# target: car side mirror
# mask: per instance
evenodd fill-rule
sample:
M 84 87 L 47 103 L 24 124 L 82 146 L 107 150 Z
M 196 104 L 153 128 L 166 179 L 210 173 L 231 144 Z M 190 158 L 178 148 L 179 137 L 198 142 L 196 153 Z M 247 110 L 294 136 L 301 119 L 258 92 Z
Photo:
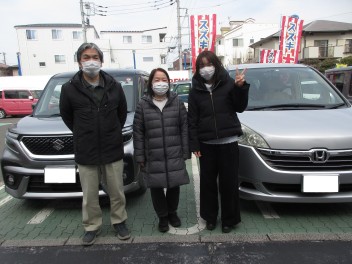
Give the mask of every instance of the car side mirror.
M 34 98 L 34 97 L 30 95 L 31 96 L 28 96 L 29 101 L 30 100 L 33 100 Z

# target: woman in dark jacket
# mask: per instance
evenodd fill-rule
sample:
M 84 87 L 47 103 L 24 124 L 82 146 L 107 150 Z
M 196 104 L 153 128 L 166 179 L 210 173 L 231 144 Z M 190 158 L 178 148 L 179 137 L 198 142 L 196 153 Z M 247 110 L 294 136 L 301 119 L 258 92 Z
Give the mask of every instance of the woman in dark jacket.
M 147 186 L 150 188 L 153 205 L 156 212 L 159 218 L 159 223 L 158 227 L 160 232 L 165 232 L 169 230 L 168 222 L 174 227 L 178 227 L 182 224 L 177 214 L 180 191 L 180 185 L 189 183 L 189 179 L 185 164 L 185 160 L 191 157 L 188 146 L 188 136 L 187 113 L 185 106 L 179 100 L 176 94 L 170 91 L 170 79 L 168 74 L 164 69 L 158 68 L 151 72 L 147 87 L 148 88 L 147 95 L 143 96 L 137 106 L 133 126 L 133 133 L 134 149 L 136 160 L 140 165 L 143 176 Z M 163 192 L 166 187 L 166 194 Z
M 190 141 L 190 149 L 196 156 L 200 158 L 200 215 L 206 222 L 206 226 L 209 231 L 215 229 L 219 209 L 218 200 L 218 192 L 220 193 L 222 230 L 225 233 L 230 232 L 234 226 L 240 222 L 238 183 L 238 169 L 239 155 L 237 139 L 242 134 L 241 125 L 236 112 L 243 112 L 247 106 L 249 85 L 245 81 L 244 77 L 245 69 L 241 74 L 237 69 L 236 76 L 236 81 L 232 79 L 222 65 L 220 61 L 214 53 L 210 51 L 203 51 L 198 56 L 196 62 L 196 71 L 192 79 L 192 88 L 189 95 L 188 104 L 188 118 Z

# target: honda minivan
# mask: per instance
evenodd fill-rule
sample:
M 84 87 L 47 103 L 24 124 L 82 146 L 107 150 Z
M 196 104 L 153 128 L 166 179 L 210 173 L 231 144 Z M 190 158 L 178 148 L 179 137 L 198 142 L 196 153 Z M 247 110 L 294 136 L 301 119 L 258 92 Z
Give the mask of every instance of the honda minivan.
M 62 85 L 72 78 L 75 72 L 55 74 L 49 81 L 34 109 L 33 114 L 20 119 L 18 123 L 9 127 L 6 136 L 6 144 L 1 161 L 1 168 L 4 180 L 6 192 L 17 198 L 68 198 L 83 197 L 79 178 L 79 172 L 74 160 L 72 132 L 66 127 L 60 116 L 59 106 L 61 89 Z M 128 116 L 122 132 L 124 141 L 124 170 L 123 174 L 124 188 L 126 193 L 135 191 L 144 192 L 146 188 L 143 179 L 139 177 L 139 167 L 134 159 L 134 154 L 132 136 L 132 126 L 135 108 L 139 100 L 145 91 L 149 73 L 143 71 L 135 70 L 128 70 L 106 69 L 105 71 L 111 75 L 121 84 L 125 94 L 128 106 Z M 49 172 L 54 170 L 61 176 L 55 183 L 47 177 Z M 76 172 L 74 181 L 68 179 L 65 174 L 72 170 Z M 105 195 L 103 182 L 99 194 Z

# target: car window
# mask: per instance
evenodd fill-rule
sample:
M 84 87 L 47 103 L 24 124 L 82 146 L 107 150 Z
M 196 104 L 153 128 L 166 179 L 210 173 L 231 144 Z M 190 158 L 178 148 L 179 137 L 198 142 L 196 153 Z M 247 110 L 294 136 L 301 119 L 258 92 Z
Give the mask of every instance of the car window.
M 59 115 L 60 113 L 59 107 L 61 90 L 63 84 L 64 84 L 70 80 L 70 77 L 62 78 L 54 77 L 49 80 L 47 86 L 43 92 L 43 95 L 40 100 L 39 100 L 34 112 L 33 115 L 37 117 L 46 116 Z M 134 81 L 133 76 L 113 76 L 119 82 L 120 82 L 125 94 L 126 99 L 127 103 L 127 109 L 129 112 L 133 111 L 135 106 L 134 101 L 135 96 Z
M 298 106 L 301 105 L 322 105 L 326 106 L 344 103 L 343 99 L 336 92 L 328 83 L 325 79 L 313 70 L 309 68 L 282 68 L 268 67 L 266 68 L 248 69 L 246 73 L 246 81 L 250 83 L 248 109 L 252 107 L 258 107 L 270 105 L 275 105 L 294 104 Z M 229 72 L 233 78 L 235 74 L 235 70 Z
M 186 84 L 188 83 L 184 84 L 181 84 L 177 85 L 177 86 L 175 90 L 176 93 L 180 95 L 189 94 L 190 86 L 190 84 Z

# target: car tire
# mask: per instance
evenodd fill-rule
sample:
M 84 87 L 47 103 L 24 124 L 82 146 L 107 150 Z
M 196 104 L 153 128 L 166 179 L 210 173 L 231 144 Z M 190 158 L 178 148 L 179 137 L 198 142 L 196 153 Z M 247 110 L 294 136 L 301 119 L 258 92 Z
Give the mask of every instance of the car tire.
M 4 119 L 6 116 L 6 114 L 4 110 L 2 109 L 0 109 L 0 119 Z

